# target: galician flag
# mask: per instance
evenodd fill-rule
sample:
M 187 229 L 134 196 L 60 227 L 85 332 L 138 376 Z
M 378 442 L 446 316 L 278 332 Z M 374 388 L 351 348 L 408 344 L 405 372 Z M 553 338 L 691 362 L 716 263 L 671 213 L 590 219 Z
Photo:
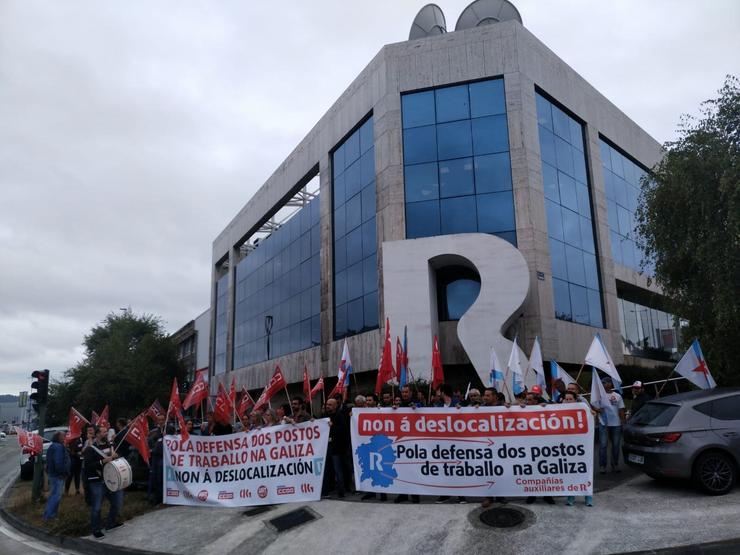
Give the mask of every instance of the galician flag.
M 701 350 L 698 340 L 695 339 L 689 348 L 675 367 L 674 371 L 687 379 L 697 386 L 702 389 L 710 389 L 716 387 L 716 383 L 709 370 Z
M 336 394 L 343 394 L 346 388 L 349 384 L 349 377 L 352 371 L 352 365 L 346 339 L 345 339 L 342 353 L 339 365 L 336 385 L 329 395 L 329 397 L 333 397 Z
M 507 366 L 507 373 L 511 374 L 512 380 L 512 391 L 514 396 L 518 395 L 524 391 L 524 367 L 522 362 L 527 360 L 526 356 L 518 345 L 517 338 L 515 337 Z
M 499 392 L 504 392 L 504 375 L 501 364 L 496 353 L 495 349 L 491 347 L 490 361 L 489 366 L 490 368 L 489 373 L 490 386 L 494 388 Z
M 585 358 L 585 364 L 595 367 L 609 375 L 614 383 L 616 390 L 620 387 L 622 380 L 598 332 L 594 338 L 588 351 Z
M 553 401 L 557 402 L 561 394 L 555 388 L 555 382 L 558 380 L 562 380 L 567 389 L 568 385 L 572 383 L 576 383 L 574 379 L 561 367 L 557 363 L 554 359 L 550 361 L 551 369 L 551 378 L 553 385 Z
M 532 347 L 526 372 L 525 374 L 525 384 L 530 385 L 539 385 L 542 391 L 542 396 L 547 399 L 549 399 L 547 392 L 546 382 L 539 338 L 536 337 Z M 529 376 L 529 380 L 526 379 Z
M 407 338 L 407 329 L 404 325 L 404 333 L 402 349 L 401 364 L 397 369 L 399 376 L 399 383 L 400 387 L 405 386 L 409 380 L 408 379 L 408 361 Z

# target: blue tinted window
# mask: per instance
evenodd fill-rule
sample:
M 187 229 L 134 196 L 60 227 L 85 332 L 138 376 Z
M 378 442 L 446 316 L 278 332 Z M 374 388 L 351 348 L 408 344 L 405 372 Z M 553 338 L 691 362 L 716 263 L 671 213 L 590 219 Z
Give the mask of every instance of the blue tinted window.
M 472 126 L 474 153 L 477 155 L 509 151 L 507 120 L 505 115 L 501 115 L 472 119 Z
M 405 167 L 405 188 L 406 202 L 414 202 L 439 198 L 438 171 L 437 162 L 432 163 L 411 165 Z
M 404 131 L 404 162 L 410 164 L 425 162 L 437 161 L 437 150 L 436 125 L 409 129 Z
M 364 313 L 364 323 L 365 329 L 373 329 L 379 327 L 378 316 L 378 295 L 377 290 L 368 294 L 363 297 Z
M 475 191 L 473 171 L 473 163 L 472 158 L 460 158 L 462 159 L 448 160 L 439 163 L 439 193 L 441 198 L 468 195 L 472 195 Z
M 334 207 L 334 338 L 339 339 L 377 326 L 377 309 L 374 317 L 366 318 L 363 308 L 367 295 L 374 295 L 376 306 L 378 282 L 377 265 L 376 203 L 375 154 L 373 142 L 373 119 L 369 118 L 360 128 L 349 136 L 334 152 L 343 152 L 345 170 L 337 171 L 340 165 L 333 163 Z M 423 159 L 426 155 L 431 160 L 436 160 L 436 150 L 435 125 L 419 127 L 412 134 L 419 140 L 413 140 L 404 153 Z M 320 333 L 314 320 L 313 311 L 320 309 L 319 279 L 310 282 L 314 288 L 307 299 L 310 303 L 312 315 L 295 324 L 297 338 L 308 338 L 313 342 L 320 341 Z M 434 100 L 432 94 L 406 104 L 408 112 L 404 121 L 412 125 L 434 124 Z M 301 279 L 291 287 L 300 287 L 304 280 L 301 273 Z M 292 335 L 285 340 L 292 342 Z M 313 243 L 309 250 L 313 251 Z
M 216 322 L 214 352 L 214 370 L 215 374 L 220 374 L 226 371 L 227 326 L 228 285 L 229 274 L 220 277 L 216 284 L 216 308 L 214 317 Z
M 402 96 L 403 128 L 409 128 L 433 124 L 435 123 L 435 103 L 433 90 L 424 92 L 407 95 Z
M 238 301 L 235 306 L 233 355 L 235 369 L 266 360 L 268 333 L 264 323 L 269 319 L 273 320 L 270 332 L 270 358 L 309 348 L 314 345 L 311 333 L 311 318 L 319 316 L 320 303 L 312 301 L 312 290 L 317 291 L 320 279 L 319 218 L 318 195 L 264 240 L 236 265 L 236 288 Z M 344 220 L 344 205 L 335 211 L 335 220 Z M 346 294 L 341 278 L 335 289 L 340 297 Z M 343 263 L 343 256 L 337 256 L 338 262 Z
M 437 139 L 438 157 L 440 160 L 470 156 L 472 153 L 472 143 L 470 131 L 470 120 L 453 122 L 441 124 L 437 125 Z
M 436 111 L 436 123 L 451 121 L 461 120 L 470 118 L 469 102 L 468 95 L 468 87 L 464 85 L 441 88 L 435 91 Z
M 494 233 L 509 231 L 515 230 L 513 196 L 511 191 L 503 191 L 505 192 L 477 195 L 477 204 L 478 228 L 479 232 Z
M 537 92 L 536 97 L 546 215 L 552 268 L 556 318 L 572 321 L 597 327 L 603 327 L 603 323 L 594 230 L 591 220 L 591 203 L 585 155 L 583 125 Z
M 406 206 L 406 234 L 407 238 L 413 238 L 426 237 L 440 235 L 440 210 L 439 201 L 427 201 L 423 202 L 409 203 Z
M 506 111 L 503 80 L 490 80 L 469 84 L 469 90 L 471 117 L 475 118 L 490 115 L 505 114 Z
M 459 320 L 470 307 L 478 296 L 480 289 L 480 282 L 467 279 L 460 279 L 448 284 L 446 290 L 448 315 L 450 320 Z
M 472 232 L 477 231 L 476 210 L 476 196 L 469 196 L 467 197 L 459 197 L 440 200 L 441 212 L 441 224 L 442 234 L 450 234 Z
M 476 193 L 480 194 L 483 193 L 503 191 L 512 189 L 512 182 L 510 162 L 508 152 L 493 154 L 475 157 L 475 175 Z
M 512 183 L 503 79 L 493 79 L 470 84 L 438 88 L 433 91 L 406 94 L 402 96 L 406 219 L 406 238 L 412 238 L 451 233 L 476 232 L 495 233 L 516 246 Z M 436 132 L 433 140 L 429 131 L 432 127 Z

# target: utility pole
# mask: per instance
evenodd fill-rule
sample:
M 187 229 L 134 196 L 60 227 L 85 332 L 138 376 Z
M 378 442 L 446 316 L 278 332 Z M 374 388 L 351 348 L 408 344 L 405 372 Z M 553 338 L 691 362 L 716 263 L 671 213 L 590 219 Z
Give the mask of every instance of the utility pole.
M 37 390 L 30 395 L 33 408 L 38 414 L 38 435 L 42 438 L 41 445 L 41 452 L 35 455 L 35 459 L 32 492 L 32 502 L 35 503 L 40 499 L 43 481 L 43 471 L 44 467 L 43 460 L 43 437 L 45 422 L 46 408 L 48 396 L 49 376 L 49 369 L 32 371 L 32 376 L 35 380 L 31 385 L 31 389 Z

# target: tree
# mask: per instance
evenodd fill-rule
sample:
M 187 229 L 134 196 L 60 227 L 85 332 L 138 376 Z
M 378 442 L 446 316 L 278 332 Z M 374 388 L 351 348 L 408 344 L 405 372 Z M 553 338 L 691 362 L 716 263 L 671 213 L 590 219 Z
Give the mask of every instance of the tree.
M 85 357 L 82 362 L 67 371 L 62 381 L 52 383 L 49 399 L 48 416 L 50 423 L 63 424 L 67 422 L 69 407 L 73 406 L 88 417 L 93 410 L 100 412 L 107 403 L 110 408 L 111 418 L 134 416 L 158 398 L 163 404 L 168 401 L 173 377 L 182 382 L 182 367 L 177 359 L 175 345 L 166 333 L 160 320 L 152 315 L 136 315 L 129 311 L 122 314 L 110 313 L 101 324 L 94 327 L 84 339 Z
M 690 322 L 683 334 L 684 348 L 696 337 L 700 340 L 711 371 L 721 385 L 740 384 L 740 373 L 735 369 L 740 338 L 740 89 L 737 78 L 728 76 L 717 98 L 702 103 L 700 120 L 684 117 L 679 128 L 677 140 L 665 143 L 665 155 L 642 183 L 642 198 L 637 213 L 640 242 L 647 258 L 654 260 L 656 281 L 664 290 L 674 312 Z

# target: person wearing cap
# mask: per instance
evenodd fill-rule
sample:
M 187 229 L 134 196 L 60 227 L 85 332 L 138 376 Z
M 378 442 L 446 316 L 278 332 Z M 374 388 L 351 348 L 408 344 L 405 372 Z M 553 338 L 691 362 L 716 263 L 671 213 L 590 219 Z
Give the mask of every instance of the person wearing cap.
M 535 385 L 526 393 L 525 404 L 530 406 L 535 405 L 546 406 L 547 402 L 542 396 L 542 390 L 539 385 Z M 544 496 L 543 499 L 546 503 L 553 505 L 556 503 L 552 496 Z M 526 499 L 526 504 L 532 504 L 536 501 L 537 497 L 531 496 Z
M 632 386 L 632 390 L 633 400 L 631 405 L 630 416 L 634 415 L 637 411 L 649 401 L 652 399 L 644 389 L 641 381 L 635 381 Z
M 611 469 L 617 473 L 621 471 L 618 466 L 622 432 L 622 427 L 625 422 L 625 406 L 621 395 L 614 390 L 612 380 L 606 376 L 602 381 L 606 394 L 606 399 L 599 402 L 594 407 L 600 415 L 599 436 L 599 459 L 600 473 L 605 475 L 607 467 L 607 453 L 608 441 L 612 442 L 611 459 Z

